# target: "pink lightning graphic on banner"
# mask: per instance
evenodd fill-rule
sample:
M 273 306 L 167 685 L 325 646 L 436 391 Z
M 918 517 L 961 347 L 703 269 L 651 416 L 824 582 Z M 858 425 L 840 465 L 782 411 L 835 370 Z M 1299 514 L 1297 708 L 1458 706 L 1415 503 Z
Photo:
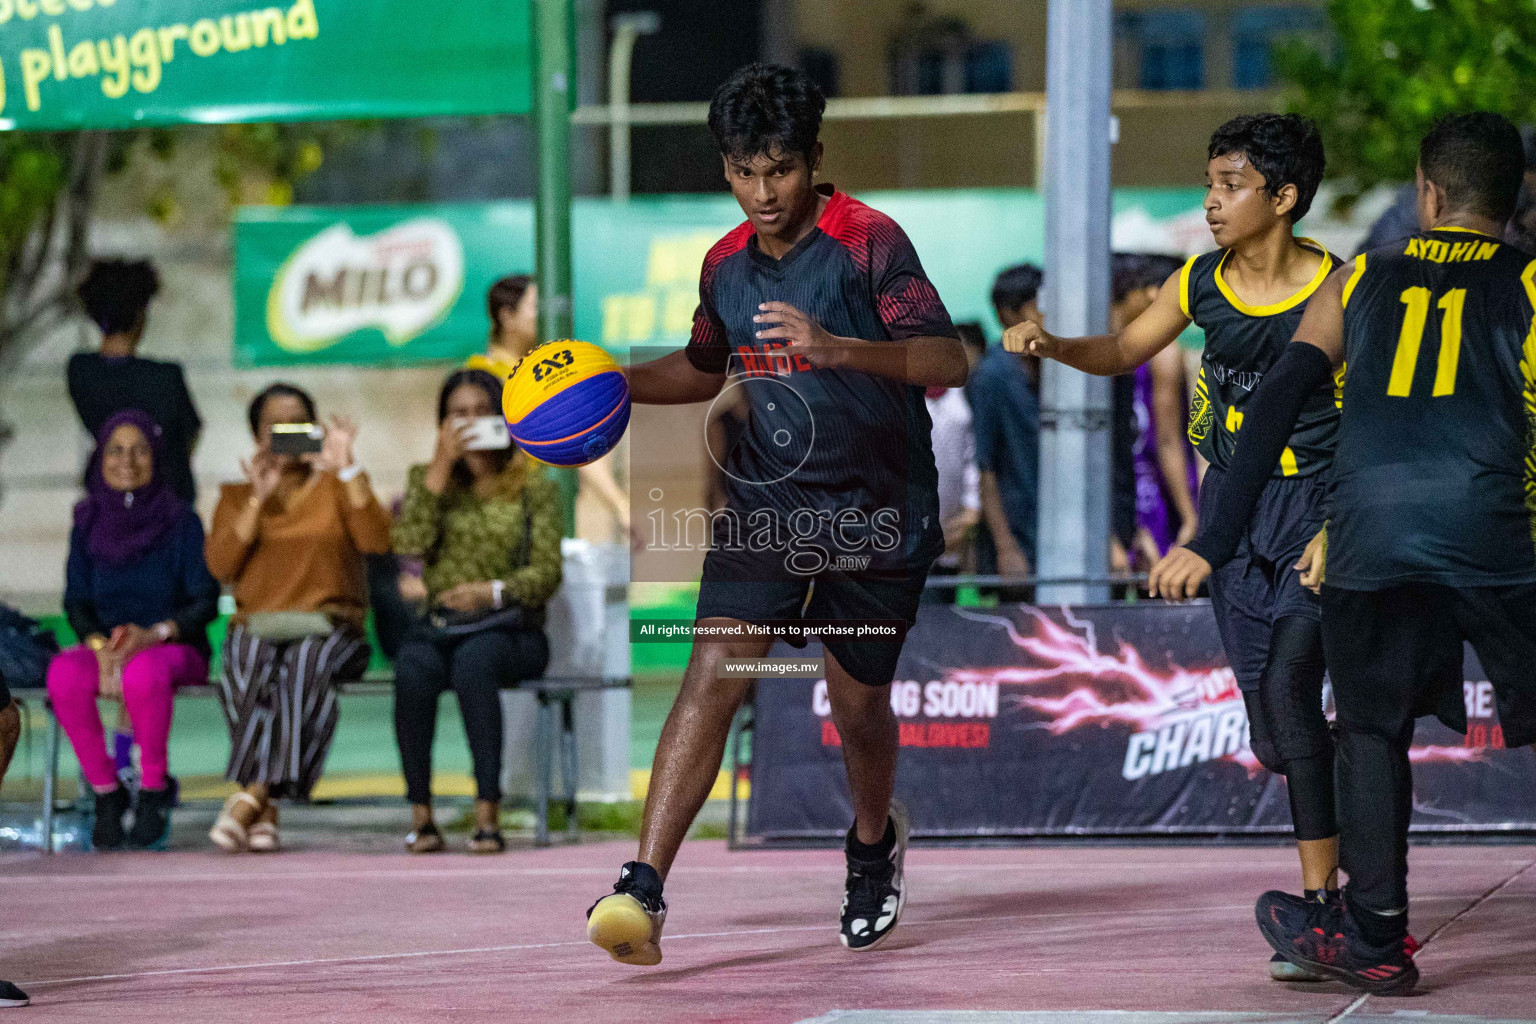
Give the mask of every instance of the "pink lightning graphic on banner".
M 956 608 L 964 617 L 1001 626 L 1024 656 L 1016 666 L 953 669 L 945 677 L 960 682 L 993 682 L 1003 687 L 1008 703 L 1039 713 L 1052 736 L 1060 736 L 1082 728 L 1122 725 L 1137 733 L 1155 733 L 1182 717 L 1241 707 L 1242 697 L 1231 668 L 1224 666 L 1193 670 L 1173 663 L 1167 670 L 1152 669 L 1133 646 L 1116 640 L 1114 654 L 1100 653 L 1094 625 L 1074 618 L 1068 608 L 1059 609 L 1065 624 L 1059 624 L 1038 609 L 1025 606 L 1034 630 L 1027 636 L 1007 617 Z M 1430 745 L 1414 747 L 1409 755 L 1414 762 L 1464 762 L 1484 759 L 1485 747 Z M 1217 758 L 1241 764 L 1252 772 L 1261 771 L 1244 738 L 1241 748 Z

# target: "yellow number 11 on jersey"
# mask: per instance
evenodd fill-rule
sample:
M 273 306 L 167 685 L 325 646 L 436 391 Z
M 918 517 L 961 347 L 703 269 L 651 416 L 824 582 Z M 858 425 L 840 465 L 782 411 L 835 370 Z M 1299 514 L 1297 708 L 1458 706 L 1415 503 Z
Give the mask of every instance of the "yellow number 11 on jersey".
M 1406 398 L 1410 394 L 1429 311 L 1431 291 L 1424 287 L 1411 287 L 1401 293 L 1401 302 L 1407 307 L 1391 371 L 1387 395 Z M 1432 398 L 1454 394 L 1461 341 L 1463 312 L 1467 289 L 1459 288 L 1446 292 L 1436 305 L 1443 313 L 1441 328 L 1441 342 Z

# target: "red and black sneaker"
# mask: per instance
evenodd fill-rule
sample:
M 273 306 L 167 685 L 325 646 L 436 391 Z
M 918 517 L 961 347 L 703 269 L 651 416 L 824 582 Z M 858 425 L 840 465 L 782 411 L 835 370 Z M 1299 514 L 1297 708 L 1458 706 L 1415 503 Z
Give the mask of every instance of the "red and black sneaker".
M 1408 995 L 1420 976 L 1412 957 L 1418 945 L 1410 936 L 1382 948 L 1367 944 L 1354 926 L 1342 899 L 1321 903 L 1283 892 L 1271 891 L 1260 897 L 1255 907 L 1258 927 L 1273 949 L 1290 962 L 1378 996 Z

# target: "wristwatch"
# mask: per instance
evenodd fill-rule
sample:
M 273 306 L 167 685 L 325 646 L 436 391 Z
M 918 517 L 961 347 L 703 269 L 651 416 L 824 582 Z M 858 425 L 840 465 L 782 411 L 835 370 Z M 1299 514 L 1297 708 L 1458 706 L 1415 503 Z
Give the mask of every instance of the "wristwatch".
M 337 476 L 340 481 L 344 483 L 350 482 L 362 473 L 362 467 L 356 463 L 342 469 L 337 472 Z
M 154 626 L 152 631 L 161 643 L 169 642 L 172 638 L 173 632 L 173 628 L 169 622 L 162 621 Z
M 86 645 L 94 652 L 98 652 L 102 650 L 106 647 L 108 642 L 106 638 L 98 634 L 94 634 L 87 637 L 85 641 Z
M 502 609 L 504 602 L 504 582 L 500 580 L 492 580 L 493 607 L 498 610 Z

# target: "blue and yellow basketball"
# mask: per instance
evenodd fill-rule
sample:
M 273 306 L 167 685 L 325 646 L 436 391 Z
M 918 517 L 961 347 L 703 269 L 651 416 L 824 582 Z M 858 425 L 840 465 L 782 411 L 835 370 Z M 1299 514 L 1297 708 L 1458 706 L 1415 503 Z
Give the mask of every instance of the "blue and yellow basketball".
M 503 410 L 513 440 L 530 456 L 549 465 L 570 467 L 586 465 L 606 455 L 621 438 L 630 420 L 630 401 L 627 381 L 616 363 L 600 346 L 580 341 L 564 340 L 545 343 L 528 354 L 504 385 Z

